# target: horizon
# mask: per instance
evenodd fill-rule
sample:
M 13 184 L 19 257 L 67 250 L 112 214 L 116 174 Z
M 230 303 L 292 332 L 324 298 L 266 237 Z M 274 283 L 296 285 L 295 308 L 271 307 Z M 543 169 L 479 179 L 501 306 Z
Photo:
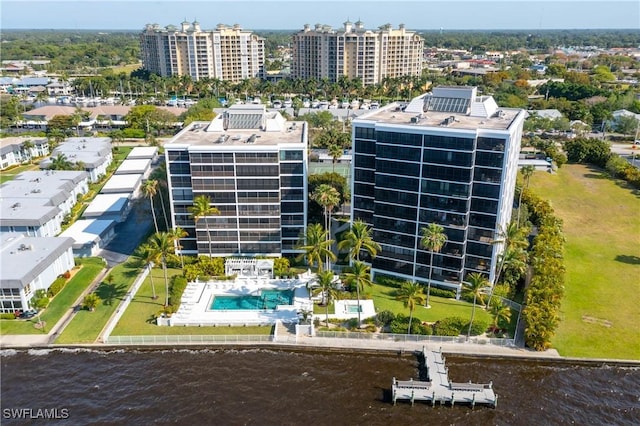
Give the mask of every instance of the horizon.
M 3 29 L 18 30 L 79 30 L 142 31 L 147 24 L 157 23 L 162 27 L 170 24 L 179 26 L 180 20 L 199 21 L 203 29 L 214 29 L 218 23 L 238 24 L 244 29 L 292 31 L 301 30 L 305 24 L 322 23 L 339 29 L 346 20 L 363 20 L 365 28 L 370 30 L 390 22 L 395 29 L 402 22 L 408 29 L 426 31 L 531 31 L 554 30 L 639 30 L 640 2 L 627 0 L 604 1 L 584 0 L 510 0 L 421 0 L 402 0 L 398 1 L 380 0 L 342 0 L 338 5 L 336 0 L 309 0 L 287 1 L 255 0 L 215 0 L 209 1 L 185 0 L 141 0 L 133 1 L 113 0 L 20 0 L 3 0 L 0 24 Z M 32 13 L 25 19 L 26 8 Z M 87 14 L 87 6 L 92 10 Z

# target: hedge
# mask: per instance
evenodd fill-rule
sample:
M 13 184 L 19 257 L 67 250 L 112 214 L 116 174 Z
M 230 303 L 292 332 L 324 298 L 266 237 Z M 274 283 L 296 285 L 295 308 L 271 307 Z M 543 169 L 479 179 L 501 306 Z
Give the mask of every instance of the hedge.
M 60 276 L 52 283 L 48 290 L 47 294 L 51 299 L 55 296 L 63 289 L 67 282 L 67 280 L 64 276 Z

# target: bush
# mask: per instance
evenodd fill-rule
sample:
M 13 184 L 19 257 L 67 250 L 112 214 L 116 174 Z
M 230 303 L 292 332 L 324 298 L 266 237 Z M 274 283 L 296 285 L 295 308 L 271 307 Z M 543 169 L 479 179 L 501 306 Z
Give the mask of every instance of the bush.
M 177 276 L 173 276 L 170 283 L 169 290 L 169 305 L 175 308 L 179 306 L 182 295 L 187 286 L 188 281 L 185 277 Z
M 454 298 L 456 297 L 456 293 L 454 290 L 444 289 L 439 288 L 432 286 L 431 288 L 430 295 L 433 296 L 441 297 L 446 298 Z
M 171 253 L 166 256 L 166 266 L 169 268 L 176 269 L 180 269 L 182 266 L 180 256 Z
M 394 321 L 396 317 L 394 313 L 391 311 L 387 310 L 379 312 L 376 316 L 376 319 L 381 325 L 388 326 L 390 325 L 392 321 Z
M 390 329 L 391 333 L 398 334 L 406 334 L 408 329 L 409 319 L 400 313 L 390 324 Z M 431 335 L 432 333 L 431 327 L 423 325 L 417 318 L 413 318 L 411 322 L 411 334 L 424 335 Z
M 486 322 L 478 320 L 474 320 L 474 321 L 471 327 L 471 331 L 470 335 L 475 336 L 480 335 L 486 332 L 489 324 Z M 462 333 L 465 334 L 468 332 L 469 327 L 469 323 L 467 321 L 467 323 L 463 328 Z
M 443 319 L 436 322 L 433 326 L 433 331 L 435 335 L 444 336 L 457 336 L 461 334 L 464 327 L 468 325 L 468 320 L 464 319 L 460 317 L 448 317 Z
M 353 318 L 348 320 L 346 325 L 349 330 L 357 329 L 359 326 L 358 320 L 357 318 Z
M 63 289 L 67 282 L 67 280 L 64 276 L 60 276 L 52 283 L 47 292 L 48 297 L 52 298 L 55 296 Z
M 400 288 L 405 281 L 397 278 L 381 274 L 376 274 L 375 279 L 374 281 L 379 284 L 386 286 Z
M 145 138 L 145 133 L 143 129 L 130 128 L 126 128 L 122 130 L 122 134 L 124 138 L 141 138 L 141 139 Z
M 15 319 L 16 317 L 14 313 L 0 313 L 0 319 Z

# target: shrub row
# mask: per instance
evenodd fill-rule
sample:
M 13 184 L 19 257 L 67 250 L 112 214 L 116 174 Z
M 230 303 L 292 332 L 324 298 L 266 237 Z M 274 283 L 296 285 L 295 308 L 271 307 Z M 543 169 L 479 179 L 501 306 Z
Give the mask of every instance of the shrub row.
M 448 317 L 442 319 L 431 325 L 426 324 L 422 324 L 420 320 L 412 317 L 411 326 L 411 333 L 421 335 L 455 336 L 466 335 L 469 329 L 469 320 L 459 317 Z M 399 313 L 396 317 L 391 311 L 383 311 L 378 314 L 377 319 L 379 323 L 389 326 L 390 332 L 396 334 L 403 334 L 407 333 L 409 322 L 409 318 Z M 489 323 L 476 319 L 471 326 L 471 335 L 479 335 L 483 333 L 487 330 Z
M 52 283 L 48 290 L 47 294 L 51 299 L 55 296 L 63 289 L 67 282 L 67 278 L 64 277 L 66 276 L 60 276 Z
M 14 313 L 0 313 L 0 319 L 15 319 L 16 317 Z

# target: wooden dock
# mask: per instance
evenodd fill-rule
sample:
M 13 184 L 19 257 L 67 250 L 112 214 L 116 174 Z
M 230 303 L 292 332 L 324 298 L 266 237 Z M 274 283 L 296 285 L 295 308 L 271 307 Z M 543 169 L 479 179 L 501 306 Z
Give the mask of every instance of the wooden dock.
M 418 380 L 400 381 L 393 377 L 392 390 L 392 398 L 395 406 L 397 400 L 409 400 L 413 406 L 415 401 L 423 401 L 430 402 L 433 407 L 438 403 L 442 405 L 449 404 L 453 407 L 456 403 L 469 404 L 473 408 L 476 404 L 487 405 L 495 408 L 497 404 L 497 395 L 493 392 L 492 384 L 458 383 L 450 382 L 447 369 L 442 351 L 436 352 L 423 349 L 424 364 L 427 374 L 427 381 Z

